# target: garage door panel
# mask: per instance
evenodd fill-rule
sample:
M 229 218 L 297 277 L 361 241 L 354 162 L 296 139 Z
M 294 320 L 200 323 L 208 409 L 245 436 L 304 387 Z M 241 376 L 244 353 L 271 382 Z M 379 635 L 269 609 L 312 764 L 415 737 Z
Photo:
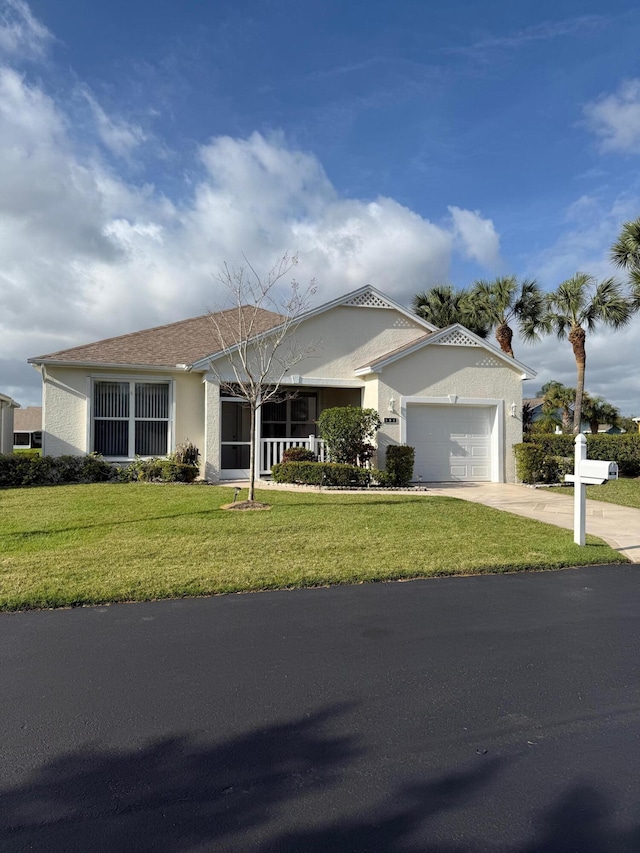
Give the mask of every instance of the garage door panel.
M 491 481 L 491 460 L 492 431 L 494 410 L 490 407 L 451 407 L 432 405 L 408 405 L 407 410 L 407 443 L 415 448 L 414 476 L 425 481 Z

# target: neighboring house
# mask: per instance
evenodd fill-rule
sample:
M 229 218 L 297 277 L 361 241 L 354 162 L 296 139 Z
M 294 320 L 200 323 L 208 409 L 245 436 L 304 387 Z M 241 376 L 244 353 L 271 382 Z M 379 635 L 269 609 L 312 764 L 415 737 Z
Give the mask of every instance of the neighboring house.
M 531 423 L 534 424 L 544 416 L 542 409 L 544 402 L 544 398 L 523 398 L 523 405 L 528 404 L 531 414 Z M 598 434 L 622 434 L 626 431 L 618 426 L 614 426 L 607 424 L 600 424 L 598 430 Z M 587 434 L 591 434 L 591 427 L 588 421 L 583 420 L 581 424 L 581 431 Z M 562 419 L 562 409 L 558 408 L 554 412 L 560 422 Z M 561 434 L 562 430 L 559 423 L 555 429 L 556 434 Z M 573 422 L 573 407 L 570 407 L 571 425 Z
M 5 454 L 11 454 L 13 449 L 14 415 L 16 410 L 20 408 L 19 404 L 10 397 L 0 393 L 0 453 Z
M 531 424 L 533 425 L 544 417 L 543 409 L 543 405 L 545 401 L 543 397 L 538 397 L 534 398 L 523 398 L 523 405 L 528 404 L 531 415 Z M 555 410 L 554 414 L 558 420 L 558 424 L 554 430 L 558 434 L 562 432 L 561 425 L 563 410 L 559 408 Z M 570 410 L 571 423 L 573 418 L 573 407 L 570 407 L 569 412 Z
M 616 425 L 600 424 L 598 428 L 598 434 L 610 434 L 614 435 L 623 434 L 627 431 L 626 430 Z M 589 425 L 585 428 L 583 423 L 583 432 L 591 432 Z
M 473 480 L 498 482 L 515 480 L 512 446 L 521 440 L 522 381 L 536 373 L 458 324 L 438 330 L 369 285 L 304 314 L 294 334 L 302 349 L 311 352 L 285 379 L 284 385 L 294 396 L 282 403 L 268 403 L 261 409 L 256 438 L 259 474 L 265 476 L 286 447 L 296 443 L 315 446 L 316 420 L 323 408 L 353 405 L 376 409 L 384 423 L 378 434 L 378 465 L 383 468 L 386 445 L 404 443 L 416 448 L 414 477 L 427 481 Z M 248 410 L 241 400 L 220 394 L 218 375 L 234 379 L 228 365 L 229 352 L 207 315 L 29 359 L 43 373 L 43 449 L 47 455 L 98 453 L 117 462 L 135 457 L 166 454 L 187 437 L 202 451 L 202 474 L 209 482 L 248 477 L 250 439 Z M 257 332 L 263 333 L 281 323 L 280 316 L 263 310 Z M 217 318 L 222 327 L 231 315 L 223 311 Z
M 14 417 L 13 442 L 13 450 L 42 448 L 42 407 L 26 407 L 16 410 Z
M 538 420 L 542 417 L 542 407 L 544 402 L 544 398 L 536 397 L 538 398 L 523 398 L 523 405 L 528 405 L 530 410 L 532 423 Z

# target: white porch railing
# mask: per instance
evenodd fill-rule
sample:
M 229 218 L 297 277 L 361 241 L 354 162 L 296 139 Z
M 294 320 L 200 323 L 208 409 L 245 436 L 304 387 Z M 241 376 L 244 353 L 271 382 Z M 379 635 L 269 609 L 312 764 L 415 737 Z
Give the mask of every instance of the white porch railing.
M 327 456 L 324 441 L 312 435 L 305 439 L 298 438 L 260 439 L 260 475 L 270 474 L 272 465 L 276 464 L 281 462 L 284 451 L 293 447 L 302 447 L 310 449 L 317 457 L 319 461 L 323 462 L 327 460 Z

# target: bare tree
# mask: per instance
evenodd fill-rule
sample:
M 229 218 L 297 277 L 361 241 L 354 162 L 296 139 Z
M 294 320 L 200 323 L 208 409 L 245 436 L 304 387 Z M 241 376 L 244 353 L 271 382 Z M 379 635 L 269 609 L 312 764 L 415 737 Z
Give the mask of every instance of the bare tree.
M 250 465 L 248 502 L 255 502 L 255 478 L 256 472 L 255 441 L 257 417 L 262 406 L 269 401 L 280 401 L 290 395 L 283 391 L 283 382 L 294 366 L 310 355 L 315 348 L 313 344 L 303 346 L 295 333 L 302 317 L 308 309 L 316 288 L 315 279 L 302 288 L 294 278 L 287 287 L 283 287 L 283 280 L 298 263 L 298 256 L 285 253 L 263 277 L 259 274 L 244 255 L 245 265 L 232 269 L 225 263 L 216 277 L 227 291 L 227 298 L 218 311 L 209 311 L 209 317 L 215 333 L 223 346 L 227 357 L 221 362 L 211 364 L 211 369 L 219 382 L 221 391 L 245 401 L 250 410 Z

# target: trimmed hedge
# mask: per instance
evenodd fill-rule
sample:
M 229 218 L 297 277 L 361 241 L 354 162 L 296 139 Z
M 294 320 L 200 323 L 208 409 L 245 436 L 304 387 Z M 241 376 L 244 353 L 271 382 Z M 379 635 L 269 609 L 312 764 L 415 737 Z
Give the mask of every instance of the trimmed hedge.
M 20 454 L 0 455 L 0 487 L 19 486 L 45 486 L 69 483 L 93 483 L 119 479 L 119 470 L 98 456 L 63 456 L 57 457 L 43 456 L 32 457 Z
M 120 470 L 119 479 L 126 481 L 164 482 L 178 482 L 191 483 L 196 479 L 199 473 L 198 465 L 192 465 L 179 462 L 172 458 L 160 458 L 142 459 L 138 458 Z
M 127 466 L 122 467 L 108 462 L 96 455 L 78 456 L 67 455 L 58 457 L 44 456 L 31 457 L 21 454 L 0 455 L 0 487 L 40 486 L 117 481 L 128 481 L 193 482 L 199 474 L 199 467 L 178 462 L 171 458 L 157 459 L 139 459 Z
M 386 452 L 386 472 L 389 481 L 389 485 L 396 487 L 408 486 L 412 480 L 415 455 L 415 448 L 405 445 L 388 445 Z
M 281 461 L 284 463 L 291 462 L 303 462 L 316 461 L 316 455 L 309 448 L 303 447 L 289 447 L 283 452 Z
M 550 484 L 562 482 L 565 474 L 573 472 L 573 458 L 556 456 L 547 453 L 544 448 L 536 443 L 528 442 L 513 446 L 516 462 L 516 473 L 519 480 L 528 484 Z
M 272 466 L 272 475 L 275 482 L 324 486 L 367 486 L 373 481 L 380 483 L 385 477 L 385 472 L 380 472 L 373 469 L 367 469 L 342 463 L 300 462 L 285 462 Z
M 587 455 L 589 459 L 614 461 L 618 464 L 619 472 L 622 476 L 631 477 L 640 477 L 640 433 L 626 433 L 617 435 L 601 434 L 587 434 Z M 570 457 L 572 472 L 575 448 L 574 435 L 550 435 L 536 434 L 535 436 L 524 441 L 524 445 L 534 444 L 543 449 L 546 456 L 563 457 Z M 529 482 L 519 475 L 524 482 Z

